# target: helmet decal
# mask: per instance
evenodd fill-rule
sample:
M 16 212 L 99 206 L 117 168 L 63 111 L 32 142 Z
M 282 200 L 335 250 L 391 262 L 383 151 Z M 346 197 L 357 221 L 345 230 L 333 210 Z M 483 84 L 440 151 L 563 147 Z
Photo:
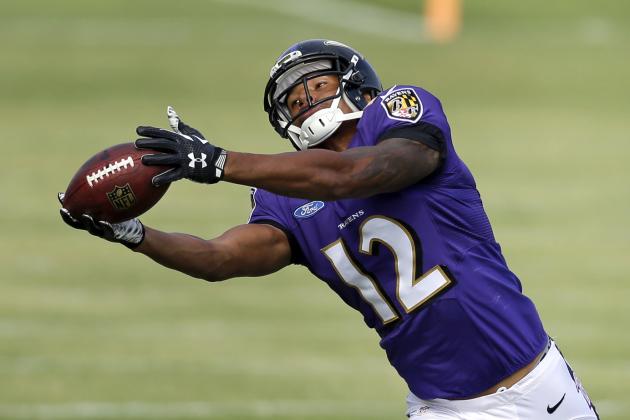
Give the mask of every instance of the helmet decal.
M 270 73 L 270 77 L 273 78 L 275 74 L 282 66 L 295 60 L 301 56 L 301 52 L 298 50 L 294 51 L 292 51 L 280 58 L 272 68 L 271 67 Z

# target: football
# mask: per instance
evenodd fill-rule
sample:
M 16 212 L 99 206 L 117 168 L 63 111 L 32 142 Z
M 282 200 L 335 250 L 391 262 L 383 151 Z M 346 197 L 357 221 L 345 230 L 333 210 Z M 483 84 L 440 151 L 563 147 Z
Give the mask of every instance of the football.
M 131 219 L 144 213 L 156 204 L 166 192 L 170 184 L 156 187 L 151 184 L 152 177 L 168 169 L 163 166 L 144 166 L 141 161 L 142 156 L 153 153 L 150 149 L 136 149 L 133 143 L 123 143 L 111 147 L 96 154 L 82 165 L 71 180 L 66 190 L 63 205 L 75 217 L 81 214 L 88 214 L 96 219 L 116 223 Z

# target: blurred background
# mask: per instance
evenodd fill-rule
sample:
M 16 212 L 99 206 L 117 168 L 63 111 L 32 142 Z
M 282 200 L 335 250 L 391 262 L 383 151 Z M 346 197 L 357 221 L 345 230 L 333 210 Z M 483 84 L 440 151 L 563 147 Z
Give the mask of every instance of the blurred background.
M 456 18 L 427 21 L 421 0 L 270 0 L 88 1 L 0 0 L 0 109 L 2 156 L 0 179 L 0 419 L 127 419 L 249 418 L 324 419 L 404 419 L 406 389 L 378 346 L 378 335 L 364 327 L 363 320 L 303 268 L 288 268 L 273 276 L 211 284 L 167 270 L 126 249 L 69 229 L 59 219 L 56 196 L 87 157 L 113 144 L 133 140 L 136 124 L 167 126 L 165 107 L 171 103 L 184 119 L 226 149 L 264 153 L 292 150 L 272 129 L 262 108 L 262 93 L 275 58 L 289 45 L 304 38 L 330 38 L 349 44 L 362 52 L 379 72 L 386 88 L 396 83 L 421 85 L 441 98 L 452 127 L 455 147 L 474 172 L 488 213 L 508 261 L 539 310 L 549 333 L 556 338 L 605 419 L 625 419 L 630 411 L 630 338 L 623 332 L 629 323 L 630 215 L 630 96 L 630 3 L 616 0 L 530 1 L 464 1 L 459 32 Z M 246 222 L 250 209 L 248 188 L 227 184 L 205 186 L 184 182 L 173 185 L 164 199 L 141 220 L 160 229 L 213 237 L 233 225 Z

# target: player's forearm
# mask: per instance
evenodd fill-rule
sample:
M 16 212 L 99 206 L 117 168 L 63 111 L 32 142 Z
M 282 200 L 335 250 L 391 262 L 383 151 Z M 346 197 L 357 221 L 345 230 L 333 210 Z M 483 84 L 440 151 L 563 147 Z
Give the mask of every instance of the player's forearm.
M 237 269 L 237 263 L 222 249 L 214 245 L 212 241 L 208 241 L 191 235 L 179 233 L 166 233 L 145 226 L 145 237 L 142 243 L 134 250 L 147 256 L 158 263 L 164 266 L 194 277 L 210 281 L 219 281 L 235 276 Z
M 273 155 L 264 155 L 229 152 L 224 178 L 226 181 L 258 187 L 283 195 L 312 199 L 331 200 L 369 196 L 401 189 L 425 177 L 435 169 L 439 160 L 439 153 L 417 143 L 409 142 L 384 144 L 377 147 L 364 147 L 354 148 L 341 153 L 332 151 L 319 149 Z
M 265 155 L 233 152 L 229 152 L 225 171 L 224 180 L 230 182 L 263 188 L 283 195 L 317 199 L 331 199 L 338 198 L 339 188 L 346 177 L 345 173 L 350 170 L 348 163 L 335 152 L 324 150 L 310 150 L 301 152 L 285 153 L 273 155 Z

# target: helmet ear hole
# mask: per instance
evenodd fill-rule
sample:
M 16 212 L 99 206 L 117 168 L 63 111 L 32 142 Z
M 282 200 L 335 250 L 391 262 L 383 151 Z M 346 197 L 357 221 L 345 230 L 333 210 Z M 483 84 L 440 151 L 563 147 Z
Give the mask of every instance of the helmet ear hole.
M 349 84 L 360 86 L 363 82 L 365 79 L 363 75 L 362 75 L 360 71 L 355 71 L 350 77 L 348 81 Z

